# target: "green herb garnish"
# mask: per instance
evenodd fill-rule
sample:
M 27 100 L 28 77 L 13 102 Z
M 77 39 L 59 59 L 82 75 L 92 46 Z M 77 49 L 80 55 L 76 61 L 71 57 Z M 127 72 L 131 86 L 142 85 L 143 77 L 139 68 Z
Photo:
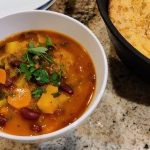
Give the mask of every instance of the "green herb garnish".
M 32 91 L 32 96 L 37 99 L 41 97 L 41 96 L 45 91 L 45 89 L 41 87 L 40 87 L 36 88 L 36 89 Z
M 31 80 L 32 74 L 29 70 L 29 66 L 27 64 L 23 63 L 22 64 L 21 62 L 20 67 L 19 69 L 20 73 L 25 73 L 27 81 L 28 80 L 29 82 L 30 78 Z
M 29 43 L 29 48 L 34 48 L 34 43 L 35 42 L 31 41 Z
M 46 53 L 47 49 L 48 50 L 46 47 L 37 47 L 35 48 L 28 48 L 28 52 L 32 54 L 39 55 Z
M 63 75 L 62 67 L 64 66 L 60 66 L 60 71 L 52 73 L 50 76 L 45 68 L 46 67 L 50 64 L 54 64 L 57 65 L 54 61 L 52 55 L 47 53 L 48 49 L 48 46 L 54 46 L 54 45 L 49 37 L 46 37 L 46 47 L 41 47 L 43 46 L 37 47 L 35 47 L 35 45 L 33 41 L 29 42 L 28 51 L 24 56 L 23 59 L 22 63 L 20 65 L 19 70 L 21 74 L 24 73 L 28 81 L 30 80 L 33 82 L 39 83 L 43 85 L 44 84 L 52 83 L 52 84 L 56 86 L 60 86 L 61 82 L 61 79 Z M 37 64 L 40 66 L 36 67 L 36 65 Z M 37 92 L 39 92 L 39 90 L 34 91 Z M 43 61 L 44 63 L 41 62 Z
M 59 92 L 55 92 L 57 93 L 52 93 L 52 96 L 55 98 L 60 96 L 62 94 Z
M 32 42 L 29 43 L 28 53 L 36 55 L 42 57 L 42 58 L 50 63 L 54 63 L 53 59 L 51 58 L 53 57 L 48 57 L 45 55 L 47 50 L 49 50 L 45 47 L 34 47 L 34 43 Z M 45 45 L 50 45 L 51 43 L 50 44 L 51 41 L 49 37 L 47 40 L 47 44 Z M 28 56 L 28 55 L 26 56 L 27 58 L 25 59 L 29 59 Z
M 30 67 L 29 71 L 32 73 L 37 69 L 34 67 Z
M 25 54 L 23 58 L 23 62 L 27 63 L 26 62 L 31 66 L 34 66 L 35 64 L 30 53 L 26 53 L 28 54 Z
M 20 71 L 21 73 L 25 73 L 28 69 L 28 65 L 23 63 L 21 63 L 20 66 Z
M 43 54 L 41 54 L 42 59 L 43 58 L 50 63 L 55 63 L 52 57 L 48 57 Z
M 37 81 L 42 84 L 45 84 L 50 82 L 49 75 L 47 71 L 42 69 L 36 69 L 38 70 L 34 71 L 33 75 L 34 75 L 36 81 Z
M 50 46 L 54 46 L 54 44 L 52 42 L 51 38 L 47 36 L 46 39 L 46 47 L 48 48 Z
M 61 82 L 61 76 L 58 72 L 54 72 L 50 77 L 50 82 L 56 86 L 60 86 Z

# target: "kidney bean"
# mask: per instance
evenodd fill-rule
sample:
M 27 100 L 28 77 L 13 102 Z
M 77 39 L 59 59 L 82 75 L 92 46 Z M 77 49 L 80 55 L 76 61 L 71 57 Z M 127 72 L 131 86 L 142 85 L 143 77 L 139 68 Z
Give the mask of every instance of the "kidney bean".
M 10 62 L 10 65 L 13 67 L 19 67 L 21 62 L 18 60 L 14 60 Z
M 33 124 L 30 129 L 35 132 L 38 133 L 42 131 L 42 127 L 41 126 L 37 124 Z
M 40 116 L 40 113 L 28 108 L 23 108 L 19 110 L 21 111 L 20 112 L 23 118 L 29 120 L 38 120 Z
M 52 51 L 53 50 L 55 49 L 54 46 L 48 46 L 48 50 Z
M 71 95 L 73 94 L 73 90 L 68 84 L 64 83 L 62 83 L 59 88 L 61 90 Z
M 11 78 L 7 79 L 5 84 L 4 87 L 8 88 L 12 86 L 14 82 L 15 78 Z
M 0 114 L 0 127 L 4 127 L 6 124 L 7 120 L 4 116 Z
M 36 81 L 36 84 L 40 86 L 41 86 L 45 85 L 39 81 Z

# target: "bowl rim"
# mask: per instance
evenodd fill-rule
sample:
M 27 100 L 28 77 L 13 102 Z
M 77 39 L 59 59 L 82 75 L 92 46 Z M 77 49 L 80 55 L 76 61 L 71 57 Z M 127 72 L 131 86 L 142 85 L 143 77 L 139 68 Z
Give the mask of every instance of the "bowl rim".
M 115 38 L 121 42 L 126 48 L 127 46 L 128 51 L 129 50 L 143 61 L 147 63 L 148 64 L 150 64 L 150 59 L 145 56 L 141 53 L 128 42 L 121 34 L 114 25 L 110 19 L 108 15 L 108 14 L 109 13 L 104 10 L 104 6 L 100 4 L 102 3 L 101 0 L 96 0 L 97 2 L 100 13 L 105 23 L 110 31 L 115 37 Z M 107 3 L 109 3 L 108 1 L 110 0 L 107 0 Z M 107 10 L 108 11 L 108 7 Z
M 65 19 L 67 19 L 77 24 L 86 30 L 93 38 L 94 39 L 101 50 L 102 56 L 104 60 L 104 78 L 103 80 L 101 89 L 94 100 L 93 99 L 93 103 L 90 106 L 88 110 L 79 117 L 76 121 L 69 125 L 63 128 L 58 130 L 51 133 L 41 135 L 33 136 L 18 136 L 9 134 L 4 132 L 0 132 L 0 137 L 12 140 L 23 142 L 35 142 L 35 141 L 47 139 L 56 137 L 76 128 L 78 126 L 90 116 L 97 106 L 99 102 L 100 102 L 105 90 L 107 82 L 108 76 L 108 64 L 106 55 L 104 49 L 102 45 L 96 36 L 90 29 L 80 22 L 76 20 L 75 19 L 63 14 L 57 12 L 41 10 L 32 10 L 30 11 L 25 11 L 14 13 L 10 15 L 8 15 L 4 17 L 0 18 L 1 19 L 9 17 L 20 14 L 27 14 L 25 15 L 32 13 L 37 13 L 52 14 L 56 15 Z

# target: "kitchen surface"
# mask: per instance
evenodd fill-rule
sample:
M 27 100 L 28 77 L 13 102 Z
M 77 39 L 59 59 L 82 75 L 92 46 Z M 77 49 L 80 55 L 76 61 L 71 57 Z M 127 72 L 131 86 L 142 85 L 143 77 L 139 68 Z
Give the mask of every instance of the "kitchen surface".
M 94 112 L 90 118 L 86 121 L 79 127 L 74 131 L 69 133 L 65 136 L 42 144 L 23 144 L 3 139 L 0 140 L 0 150 L 63 150 L 145 150 L 150 149 L 150 86 L 142 81 L 132 72 L 123 64 L 116 54 L 115 50 L 109 39 L 106 28 L 102 19 L 99 13 L 95 0 L 57 0 L 50 10 L 63 13 L 68 15 L 82 22 L 88 26 L 96 35 L 101 42 L 104 47 L 105 51 L 107 55 L 109 66 L 109 75 L 107 87 L 104 95 L 96 110 Z

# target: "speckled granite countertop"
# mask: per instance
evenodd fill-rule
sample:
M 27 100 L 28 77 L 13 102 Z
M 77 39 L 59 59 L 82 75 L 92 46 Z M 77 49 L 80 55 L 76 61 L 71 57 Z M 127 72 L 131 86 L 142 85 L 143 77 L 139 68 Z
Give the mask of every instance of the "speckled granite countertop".
M 119 59 L 116 55 L 115 51 L 108 37 L 106 29 L 104 24 L 99 14 L 96 4 L 95 0 L 58 0 L 51 9 L 52 10 L 68 14 L 86 24 L 97 36 L 102 43 L 105 49 L 107 56 L 109 64 L 109 77 L 107 87 L 105 93 L 101 102 L 91 117 L 82 125 L 73 132 L 66 136 L 44 144 L 38 145 L 22 144 L 7 140 L 4 139 L 0 140 L 0 150 L 63 150 L 129 150 L 141 150 L 150 149 L 150 86 L 144 83 L 128 70 L 126 67 Z

